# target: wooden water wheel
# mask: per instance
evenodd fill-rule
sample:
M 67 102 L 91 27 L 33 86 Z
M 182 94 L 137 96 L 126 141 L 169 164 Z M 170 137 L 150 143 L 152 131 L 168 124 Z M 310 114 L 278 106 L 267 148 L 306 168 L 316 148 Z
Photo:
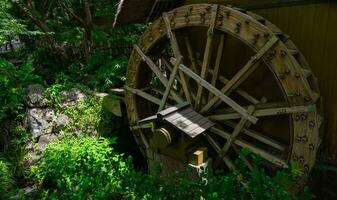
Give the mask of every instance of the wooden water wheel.
M 233 160 L 237 158 L 243 148 L 261 156 L 269 168 L 287 168 L 291 162 L 301 167 L 304 180 L 313 166 L 320 141 L 319 130 L 321 122 L 319 100 L 319 93 L 316 81 L 306 61 L 291 40 L 276 27 L 265 19 L 252 13 L 219 5 L 201 4 L 193 4 L 174 9 L 152 23 L 135 46 L 129 61 L 127 72 L 126 101 L 130 125 L 139 146 L 145 156 L 150 157 L 148 152 L 154 152 L 187 164 L 191 150 L 201 147 L 206 147 L 210 158 L 215 162 L 214 167 L 233 168 Z M 139 124 L 139 121 L 171 106 L 187 101 L 193 110 L 214 123 L 215 125 L 199 136 L 194 138 L 189 137 L 176 130 L 166 129 L 165 125 L 154 127 L 148 124 Z M 155 142 L 158 133 L 169 139 L 166 145 L 161 146 Z M 241 156 L 249 168 L 251 161 Z

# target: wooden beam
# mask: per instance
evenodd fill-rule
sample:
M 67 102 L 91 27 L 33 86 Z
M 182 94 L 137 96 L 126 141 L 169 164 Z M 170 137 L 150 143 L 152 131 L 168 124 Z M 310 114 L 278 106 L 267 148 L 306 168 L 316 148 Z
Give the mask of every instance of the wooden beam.
M 163 96 L 161 101 L 159 105 L 158 112 L 162 110 L 164 108 L 169 95 L 170 91 L 175 79 L 179 69 L 179 65 L 180 65 L 182 61 L 182 57 L 180 56 L 177 60 L 177 61 L 170 75 L 170 78 L 166 86 L 166 89 Z
M 166 77 L 160 72 L 159 68 L 149 57 L 145 55 L 141 49 L 136 45 L 134 45 L 134 47 L 136 51 L 147 64 L 159 79 L 166 88 L 168 81 Z M 182 103 L 184 100 L 174 91 L 172 90 L 170 91 L 173 97 L 177 103 Z
M 247 110 L 246 110 L 234 101 L 220 91 L 212 85 L 203 79 L 192 71 L 187 67 L 182 64 L 181 64 L 179 68 L 186 74 L 191 78 L 195 80 L 197 83 L 206 88 L 211 92 L 217 96 L 224 102 L 228 105 L 245 118 L 246 118 L 250 121 L 255 124 L 258 120 L 257 118 L 247 113 Z
M 247 79 L 250 74 L 255 71 L 260 64 L 260 61 L 263 56 L 270 50 L 278 40 L 278 38 L 277 37 L 273 35 L 265 45 L 259 50 L 257 54 L 250 59 L 242 69 L 240 69 L 238 73 L 221 89 L 221 92 L 227 95 L 228 95 L 238 87 L 243 81 Z M 209 102 L 209 103 L 204 106 L 200 113 L 204 113 L 211 109 L 214 106 L 216 106 L 220 104 L 218 96 L 214 96 Z
M 131 87 L 125 86 L 125 90 L 126 90 L 145 99 L 155 104 L 160 105 L 161 101 L 161 100 L 143 91 L 139 89 L 129 88 Z
M 315 112 L 316 110 L 316 106 L 314 105 L 310 105 L 308 106 L 304 106 L 284 107 L 273 108 L 263 109 L 258 109 L 254 112 L 253 116 L 258 117 L 274 116 L 279 115 L 292 114 L 296 113 Z M 234 111 L 231 112 L 231 113 L 215 115 L 210 115 L 207 117 L 211 120 L 217 121 L 221 121 L 237 119 L 241 118 L 241 115 L 237 113 Z
M 258 141 L 268 145 L 282 152 L 283 152 L 286 150 L 285 146 L 274 140 L 268 137 L 263 134 L 256 131 L 252 130 L 248 128 L 243 128 L 242 131 L 242 133 L 254 139 L 258 140 Z M 237 123 L 230 121 L 224 121 L 222 123 L 232 128 L 235 128 L 237 125 Z
M 175 58 L 178 59 L 181 57 L 181 61 L 183 59 L 175 33 L 172 31 L 169 18 L 168 17 L 167 13 L 163 13 L 163 16 L 164 22 L 166 26 L 167 31 L 167 35 L 170 41 L 171 46 Z M 179 73 L 181 81 L 181 85 L 182 87 L 187 101 L 191 103 L 191 96 L 188 87 L 187 82 L 185 78 L 184 74 L 179 71 L 178 73 Z
M 222 58 L 223 51 L 224 47 L 225 40 L 227 36 L 223 34 L 221 36 L 220 34 L 220 39 L 218 47 L 217 54 L 215 62 L 215 66 L 212 75 L 211 84 L 214 86 L 216 86 L 216 83 L 218 79 L 220 66 Z M 212 98 L 212 93 L 209 93 L 208 101 L 209 100 Z
M 213 4 L 211 7 L 211 16 L 209 28 L 207 34 L 207 39 L 204 53 L 203 62 L 200 75 L 201 78 L 204 79 L 206 78 L 206 73 L 210 63 L 212 55 L 212 47 L 213 43 L 215 26 L 218 12 L 218 6 L 217 4 Z M 197 98 L 195 104 L 195 109 L 198 110 L 201 104 L 201 100 L 203 89 L 204 88 L 200 85 L 198 85 L 197 96 Z
M 263 158 L 277 165 L 278 166 L 286 168 L 288 167 L 287 163 L 282 159 L 276 156 L 269 153 L 262 149 L 260 149 L 255 146 L 254 145 L 242 140 L 235 140 L 234 143 L 239 146 L 243 148 L 247 148 L 252 152 L 259 155 Z M 220 136 L 228 140 L 230 138 L 230 134 L 226 132 L 221 130 L 214 127 L 213 126 L 210 130 L 211 132 Z
M 227 141 L 223 147 L 221 151 L 221 156 L 225 155 L 231 146 L 233 142 L 237 139 L 238 136 L 241 132 L 244 127 L 247 123 L 247 119 L 242 117 L 240 121 L 234 129 L 233 133 L 229 136 L 231 137 L 227 139 Z M 247 111 L 250 115 L 251 114 L 254 112 L 254 106 L 250 106 Z

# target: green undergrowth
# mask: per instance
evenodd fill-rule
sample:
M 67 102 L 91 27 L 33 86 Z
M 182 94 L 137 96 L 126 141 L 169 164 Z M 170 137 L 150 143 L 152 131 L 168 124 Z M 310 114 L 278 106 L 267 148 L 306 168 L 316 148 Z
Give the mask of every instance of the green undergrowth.
M 296 176 L 291 169 L 280 171 L 278 175 L 274 178 L 270 177 L 256 164 L 251 172 L 246 169 L 243 171 L 235 171 L 227 174 L 219 173 L 215 174 L 208 172 L 202 173 L 200 177 L 191 178 L 194 171 L 189 168 L 185 170 L 174 172 L 170 176 L 163 178 L 135 170 L 132 164 L 132 159 L 116 152 L 113 147 L 114 139 L 86 137 L 69 137 L 62 140 L 49 144 L 41 159 L 38 162 L 31 170 L 31 175 L 39 184 L 39 189 L 29 198 L 38 199 L 155 199 L 198 199 L 202 198 L 209 199 L 299 199 L 299 197 L 292 196 L 285 191 L 286 189 Z M 310 193 L 305 193 L 300 199 L 311 199 Z M 243 164 L 237 161 L 235 165 L 239 165 L 244 169 Z M 283 180 L 281 184 L 279 180 Z

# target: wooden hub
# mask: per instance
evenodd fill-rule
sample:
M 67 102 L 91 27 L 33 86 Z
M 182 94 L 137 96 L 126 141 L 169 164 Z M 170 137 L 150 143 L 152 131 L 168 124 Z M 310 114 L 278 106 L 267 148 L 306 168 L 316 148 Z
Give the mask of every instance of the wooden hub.
M 144 155 L 152 148 L 149 141 L 157 138 L 164 143 L 158 145 L 162 147 L 161 154 L 186 162 L 191 152 L 201 147 L 207 147 L 208 155 L 215 162 L 214 167 L 235 168 L 232 161 L 239 157 L 251 168 L 251 160 L 241 155 L 241 149 L 245 148 L 262 157 L 269 168 L 286 168 L 291 161 L 302 169 L 304 180 L 314 164 L 317 150 L 320 142 L 319 129 L 321 122 L 319 101 L 319 93 L 316 81 L 305 59 L 288 37 L 272 24 L 263 18 L 252 13 L 217 5 L 201 4 L 193 4 L 172 10 L 151 24 L 139 41 L 131 55 L 127 72 L 126 98 L 129 120 L 137 142 Z M 157 130 L 157 134 L 151 134 L 151 126 L 139 125 L 139 121 L 168 107 L 185 101 L 189 102 L 195 111 L 212 121 L 216 125 L 203 134 L 193 139 L 187 137 L 182 134 L 178 136 L 176 143 L 172 146 L 167 131 Z M 304 181 L 300 182 L 295 188 L 299 188 Z

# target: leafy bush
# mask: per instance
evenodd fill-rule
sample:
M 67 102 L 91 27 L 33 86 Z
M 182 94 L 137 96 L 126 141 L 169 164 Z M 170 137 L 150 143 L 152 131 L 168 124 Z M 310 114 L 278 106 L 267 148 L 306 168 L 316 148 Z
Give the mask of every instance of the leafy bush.
M 0 159 L 0 198 L 5 198 L 5 196 L 12 187 L 14 182 L 12 176 L 12 174 L 10 170 L 10 164 L 5 161 L 4 161 Z
M 43 154 L 42 158 L 33 169 L 34 173 L 43 184 L 46 190 L 44 194 L 62 199 L 95 199 L 99 198 L 110 199 L 116 197 L 117 193 L 116 192 L 120 190 L 122 178 L 121 180 L 119 175 L 126 174 L 130 167 L 129 164 L 129 160 L 124 160 L 121 155 L 114 153 L 113 149 L 110 146 L 113 141 L 108 139 L 83 137 L 77 138 L 69 138 L 53 143 L 48 146 Z
M 246 171 L 243 179 L 243 173 L 236 171 L 226 174 L 220 174 L 214 175 L 206 171 L 199 177 L 190 178 L 193 171 L 189 168 L 185 170 L 175 172 L 169 176 L 164 178 L 143 173 L 135 170 L 132 165 L 130 158 L 126 159 L 111 148 L 111 140 L 100 138 L 80 137 L 78 138 L 66 138 L 60 141 L 49 144 L 41 159 L 32 171 L 38 179 L 43 185 L 39 194 L 43 194 L 44 198 L 75 199 L 199 199 L 202 197 L 208 199 L 298 199 L 294 196 L 292 196 L 285 191 L 288 184 L 278 184 L 276 180 L 267 176 L 265 172 L 256 166 L 251 172 Z M 283 179 L 292 179 L 288 172 L 284 172 Z
M 24 109 L 23 97 L 25 94 L 25 90 L 28 85 L 35 82 L 40 82 L 40 77 L 36 76 L 33 72 L 34 71 L 33 66 L 33 60 L 30 59 L 25 63 L 19 67 L 14 66 L 13 64 L 5 60 L 0 58 L 0 104 L 2 105 L 0 109 L 0 120 L 7 119 L 12 119 L 18 115 L 21 114 Z

